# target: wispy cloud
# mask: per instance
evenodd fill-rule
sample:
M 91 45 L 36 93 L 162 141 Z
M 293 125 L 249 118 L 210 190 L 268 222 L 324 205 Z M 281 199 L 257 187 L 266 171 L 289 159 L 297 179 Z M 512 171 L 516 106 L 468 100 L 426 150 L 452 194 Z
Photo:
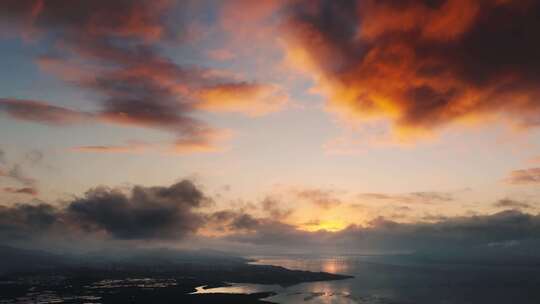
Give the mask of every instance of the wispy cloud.
M 441 202 L 449 202 L 454 200 L 454 196 L 450 193 L 446 192 L 435 192 L 413 192 L 401 194 L 374 193 L 361 193 L 357 196 L 362 199 L 378 200 L 387 201 L 392 201 L 413 204 L 417 203 L 426 204 Z
M 90 121 L 92 118 L 92 114 L 80 112 L 62 107 L 51 105 L 41 101 L 0 98 L 0 110 L 6 113 L 10 116 L 16 119 L 21 120 L 45 124 L 62 126 L 86 122 Z
M 38 194 L 38 190 L 36 188 L 28 187 L 17 188 L 11 187 L 6 187 L 2 189 L 5 190 L 3 191 L 9 193 L 14 194 L 23 194 L 35 196 Z
M 515 185 L 539 184 L 540 184 L 540 168 L 528 168 L 526 169 L 521 169 L 510 172 L 509 176 L 504 179 L 507 183 Z
M 321 189 L 304 189 L 298 190 L 295 194 L 299 199 L 307 201 L 318 207 L 323 209 L 327 209 L 334 208 L 340 205 L 342 202 L 338 195 L 337 191 Z
M 516 200 L 508 198 L 504 198 L 497 201 L 493 204 L 494 207 L 503 208 L 528 209 L 533 208 L 533 207 L 530 203 L 523 201 Z
M 38 64 L 46 71 L 56 74 L 69 84 L 92 93 L 99 109 L 91 114 L 53 105 L 45 101 L 9 99 L 0 99 L 0 110 L 16 119 L 60 126 L 90 121 L 97 123 L 102 122 L 161 130 L 170 133 L 174 138 L 171 143 L 179 153 L 222 151 L 213 140 L 226 131 L 214 127 L 197 117 L 197 111 L 237 112 L 253 116 L 257 116 L 280 110 L 287 101 L 286 95 L 275 86 L 263 83 L 243 81 L 217 73 L 209 68 L 176 62 L 165 56 L 161 50 L 164 43 L 174 44 L 185 43 L 181 38 L 184 18 L 176 18 L 173 23 L 166 15 L 171 11 L 190 8 L 190 3 L 163 0 L 153 1 L 94 1 L 87 3 L 77 3 L 70 1 L 22 1 L 15 3 L 11 1 L 0 3 L 1 17 L 9 19 L 14 27 L 19 29 L 21 33 L 50 38 L 54 46 L 49 53 L 38 58 Z M 129 151 L 118 146 L 108 149 L 91 145 L 84 149 L 96 151 Z

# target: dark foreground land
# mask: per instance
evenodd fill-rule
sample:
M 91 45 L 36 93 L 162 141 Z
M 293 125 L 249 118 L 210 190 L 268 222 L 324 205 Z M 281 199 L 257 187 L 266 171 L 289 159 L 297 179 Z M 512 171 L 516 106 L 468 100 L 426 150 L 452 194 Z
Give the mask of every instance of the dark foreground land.
M 0 248 L 0 291 L 0 303 L 169 303 L 269 303 L 262 300 L 274 294 L 270 292 L 250 294 L 192 294 L 198 286 L 216 287 L 227 286 L 226 282 L 241 283 L 275 284 L 285 286 L 306 282 L 347 279 L 347 276 L 326 273 L 289 270 L 281 267 L 249 264 L 243 259 L 224 255 L 203 253 L 190 253 L 171 251 L 160 251 L 112 258 L 108 256 L 76 257 L 55 256 L 41 252 L 24 251 L 12 248 Z

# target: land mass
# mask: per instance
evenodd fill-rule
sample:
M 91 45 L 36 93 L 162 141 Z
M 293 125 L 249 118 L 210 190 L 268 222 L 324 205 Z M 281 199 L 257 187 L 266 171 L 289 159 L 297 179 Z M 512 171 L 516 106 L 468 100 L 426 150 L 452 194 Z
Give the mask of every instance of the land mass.
M 57 255 L 45 252 L 19 249 L 10 247 L 0 247 L 0 303 L 54 302 L 60 299 L 64 303 L 200 303 L 269 303 L 262 300 L 274 294 L 270 292 L 249 294 L 193 294 L 197 287 L 204 286 L 208 288 L 225 286 L 229 283 L 245 283 L 272 284 L 287 286 L 308 282 L 347 279 L 351 276 L 319 272 L 312 272 L 286 269 L 282 267 L 263 265 L 252 265 L 245 259 L 213 251 L 182 251 L 161 249 L 132 252 L 128 255 L 124 253 L 99 253 L 81 256 Z

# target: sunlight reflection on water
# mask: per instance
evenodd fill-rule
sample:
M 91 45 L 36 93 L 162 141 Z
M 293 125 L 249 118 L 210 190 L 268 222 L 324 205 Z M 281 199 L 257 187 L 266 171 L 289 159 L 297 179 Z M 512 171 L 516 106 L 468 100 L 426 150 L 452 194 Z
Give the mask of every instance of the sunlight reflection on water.
M 272 302 L 284 304 L 306 303 L 311 304 L 348 304 L 352 303 L 373 304 L 402 304 L 406 303 L 451 304 L 473 303 L 478 304 L 505 304 L 509 303 L 530 304 L 540 303 L 540 294 L 534 286 L 540 281 L 540 267 L 493 266 L 485 265 L 421 263 L 406 256 L 398 255 L 356 255 L 354 256 L 338 256 L 310 257 L 294 256 L 290 257 L 270 256 L 252 257 L 257 260 L 251 264 L 273 265 L 297 270 L 320 271 L 351 275 L 355 278 L 343 280 L 304 283 L 286 287 L 251 284 L 232 284 L 234 286 L 208 290 L 204 292 L 236 292 L 247 293 L 272 291 L 278 294 L 265 299 Z
M 234 283 L 227 287 L 204 289 L 203 286 L 196 288 L 196 293 L 244 293 L 267 292 L 272 291 L 278 294 L 268 298 L 266 300 L 278 303 L 301 303 L 324 304 L 374 303 L 377 302 L 359 302 L 351 293 L 349 285 L 337 285 L 330 282 L 314 282 L 312 283 L 305 283 L 287 287 L 276 285 L 242 284 L 236 284 Z M 318 272 L 341 273 L 347 273 L 350 269 L 350 265 L 351 261 L 340 257 L 331 257 L 316 259 L 299 259 L 267 257 L 253 257 L 256 261 L 251 264 L 270 265 L 274 265 L 296 270 L 306 270 Z
M 258 292 L 267 292 L 272 291 L 278 294 L 268 298 L 266 300 L 278 303 L 298 303 L 327 304 L 341 304 L 358 303 L 351 294 L 348 288 L 336 288 L 322 282 L 302 284 L 296 286 L 306 285 L 300 288 L 290 287 L 283 287 L 276 285 L 242 284 L 231 284 L 231 286 L 206 289 L 202 286 L 196 288 L 194 294 L 215 293 L 242 293 L 246 294 Z
M 347 274 L 351 267 L 351 260 L 343 257 L 330 257 L 314 259 L 298 259 L 284 258 L 254 257 L 252 258 L 257 261 L 250 263 L 257 265 L 274 265 L 296 270 L 307 270 L 317 272 L 325 272 L 341 274 Z
M 205 286 L 196 287 L 196 291 L 191 294 L 195 294 L 220 293 L 239 294 L 247 294 L 259 292 L 265 292 L 274 291 L 282 289 L 280 286 L 276 285 L 247 284 L 241 283 L 243 284 L 230 283 L 231 286 L 213 288 L 205 289 Z

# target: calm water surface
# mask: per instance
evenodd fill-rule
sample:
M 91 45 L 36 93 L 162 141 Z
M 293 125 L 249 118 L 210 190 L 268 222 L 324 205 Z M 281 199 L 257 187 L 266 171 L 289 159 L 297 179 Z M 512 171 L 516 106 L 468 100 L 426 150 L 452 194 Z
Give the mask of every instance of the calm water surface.
M 410 260 L 401 256 L 360 256 L 292 257 L 257 256 L 252 258 L 257 260 L 256 264 L 261 264 L 281 266 L 291 269 L 328 272 L 353 275 L 355 278 L 339 281 L 305 283 L 287 287 L 272 285 L 244 284 L 233 284 L 233 286 L 205 290 L 199 289 L 199 292 L 219 292 L 248 293 L 264 291 L 273 291 L 279 294 L 266 300 L 278 303 L 342 304 L 351 303 L 417 303 L 464 304 L 469 303 L 488 304 L 510 303 L 517 304 L 540 303 L 540 267 L 521 267 L 425 264 L 410 262 Z

